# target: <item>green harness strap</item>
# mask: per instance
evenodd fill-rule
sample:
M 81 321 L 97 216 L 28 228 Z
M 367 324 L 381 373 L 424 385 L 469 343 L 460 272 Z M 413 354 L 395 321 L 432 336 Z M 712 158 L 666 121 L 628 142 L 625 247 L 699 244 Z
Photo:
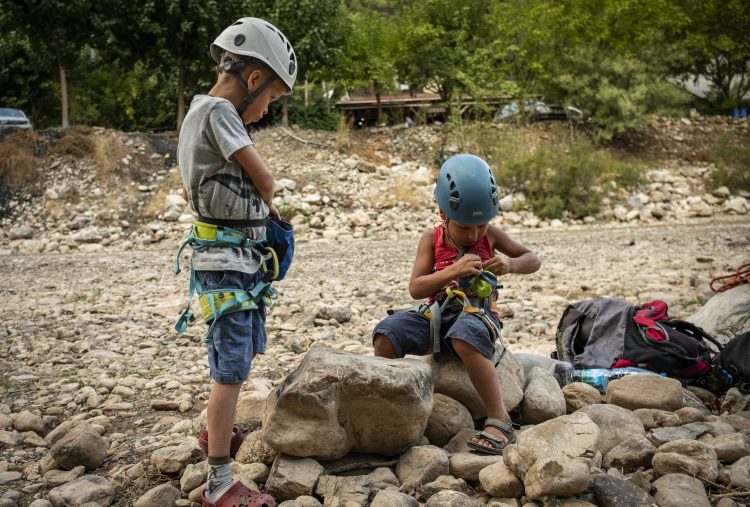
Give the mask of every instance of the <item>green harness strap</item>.
M 271 286 L 272 276 L 270 280 L 263 280 L 247 291 L 242 289 L 225 289 L 203 290 L 195 274 L 191 259 L 188 301 L 187 305 L 174 326 L 178 333 L 184 332 L 196 319 L 190 307 L 194 293 L 198 293 L 204 320 L 210 324 L 204 342 L 210 344 L 213 329 L 219 318 L 225 315 L 239 311 L 257 310 L 260 304 L 270 308 L 278 292 Z M 195 250 L 212 247 L 232 247 L 269 249 L 265 239 L 255 240 L 247 238 L 242 232 L 226 227 L 194 222 L 187 238 L 178 249 L 175 272 L 175 276 L 180 273 L 180 256 L 185 247 L 189 246 Z M 271 250 L 272 257 L 276 257 Z

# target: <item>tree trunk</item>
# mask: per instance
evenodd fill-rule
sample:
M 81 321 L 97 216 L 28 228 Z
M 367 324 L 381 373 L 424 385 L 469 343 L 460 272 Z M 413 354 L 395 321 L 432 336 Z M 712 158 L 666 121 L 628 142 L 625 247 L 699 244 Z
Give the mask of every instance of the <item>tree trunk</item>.
M 305 108 L 309 107 L 309 96 L 308 81 L 309 80 L 305 79 L 304 86 L 304 104 Z
M 66 72 L 64 66 L 60 64 L 59 67 L 60 78 L 61 88 L 61 97 L 62 113 L 61 124 L 62 128 L 70 128 L 69 117 L 69 113 L 68 92 L 67 85 Z
M 382 122 L 382 114 L 381 93 L 377 82 L 373 82 L 375 92 L 377 108 L 377 118 L 376 122 L 378 127 Z
M 185 114 L 184 94 L 185 86 L 186 70 L 184 64 L 180 64 L 178 83 L 177 98 L 177 131 L 179 132 L 182 124 L 184 120 Z
M 282 110 L 282 124 L 284 127 L 288 127 L 288 95 L 284 95 L 283 97 Z

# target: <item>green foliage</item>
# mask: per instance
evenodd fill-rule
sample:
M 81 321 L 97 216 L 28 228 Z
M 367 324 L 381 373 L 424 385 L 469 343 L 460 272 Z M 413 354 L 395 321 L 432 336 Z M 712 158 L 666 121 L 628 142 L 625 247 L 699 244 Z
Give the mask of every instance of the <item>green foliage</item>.
M 341 114 L 337 111 L 331 109 L 327 101 L 322 98 L 318 98 L 313 103 L 306 107 L 298 101 L 290 102 L 288 111 L 289 117 L 289 123 L 293 125 L 298 125 L 302 128 L 309 129 L 334 131 L 338 128 L 341 118 Z
M 720 110 L 725 111 L 739 103 L 750 91 L 750 30 L 750 11 L 746 0 L 706 0 L 701 2 L 693 1 L 680 3 L 684 19 L 683 46 L 689 55 L 675 69 L 690 75 L 705 75 L 712 83 L 713 89 L 708 99 Z
M 708 158 L 717 165 L 718 169 L 709 176 L 709 183 L 714 188 L 725 186 L 734 191 L 741 190 L 750 191 L 750 145 L 745 141 L 726 134 L 718 138 L 711 147 Z
M 638 165 L 618 160 L 607 151 L 584 139 L 571 140 L 564 129 L 553 130 L 542 137 L 524 129 L 500 130 L 478 126 L 464 130 L 462 142 L 462 149 L 486 158 L 493 168 L 499 185 L 510 192 L 522 191 L 525 195 L 527 202 L 538 216 L 549 219 L 562 217 L 566 214 L 578 218 L 597 214 L 606 187 L 633 187 L 642 181 L 642 170 Z
M 668 82 L 664 76 L 656 76 L 651 65 L 638 58 L 618 55 L 600 51 L 591 47 L 582 47 L 572 50 L 560 58 L 558 71 L 547 79 L 554 96 L 564 99 L 568 103 L 579 107 L 589 119 L 598 129 L 598 134 L 606 139 L 639 126 L 649 114 L 672 107 L 678 106 L 685 97 L 677 92 L 674 85 Z
M 294 44 L 299 66 L 298 80 L 325 81 L 339 93 L 353 87 L 371 87 L 377 95 L 397 90 L 399 84 L 440 92 L 458 125 L 462 120 L 455 107 L 466 98 L 512 94 L 517 101 L 542 96 L 550 101 L 578 106 L 604 139 L 640 125 L 650 114 L 679 113 L 686 109 L 685 95 L 668 83 L 703 74 L 714 84 L 709 98 L 714 111 L 742 105 L 750 88 L 750 11 L 745 0 L 596 0 L 527 0 L 523 2 L 508 0 L 415 0 L 406 2 L 393 0 L 220 0 L 147 0 L 142 2 L 77 0 L 32 0 L 4 3 L 0 15 L 0 105 L 24 108 L 39 128 L 59 124 L 62 100 L 61 69 L 67 77 L 72 122 L 135 129 L 174 125 L 180 107 L 195 93 L 207 91 L 216 79 L 207 47 L 223 29 L 241 16 L 257 16 L 275 23 Z M 329 129 L 335 118 L 317 99 L 306 112 L 294 96 L 289 114 L 299 124 Z
M 170 86 L 166 86 L 171 80 L 160 71 L 155 72 L 148 70 L 142 62 L 138 62 L 130 69 L 111 69 L 96 61 L 92 66 L 95 70 L 89 74 L 78 73 L 85 78 L 75 80 L 71 98 L 71 113 L 77 124 L 90 125 L 105 125 L 127 131 L 144 130 L 156 127 L 171 127 L 175 121 L 174 92 L 177 84 L 173 78 Z

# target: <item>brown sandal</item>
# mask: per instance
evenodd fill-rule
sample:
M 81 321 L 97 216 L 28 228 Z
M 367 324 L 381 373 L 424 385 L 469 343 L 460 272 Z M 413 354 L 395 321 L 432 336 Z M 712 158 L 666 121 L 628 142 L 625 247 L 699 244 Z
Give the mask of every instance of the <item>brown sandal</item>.
M 485 428 L 490 427 L 497 429 L 507 438 L 505 440 L 494 434 L 485 431 L 481 431 L 471 437 L 467 443 L 468 447 L 483 453 L 494 455 L 499 455 L 503 453 L 504 448 L 508 445 L 516 442 L 516 437 L 514 431 L 515 425 L 510 421 L 503 421 L 499 419 L 491 418 L 487 418 L 485 422 Z M 478 443 L 472 442 L 472 438 L 480 438 L 489 441 L 491 445 L 482 445 Z
M 201 493 L 202 507 L 276 507 L 276 502 L 272 496 L 248 489 L 241 481 L 235 481 L 232 485 L 219 499 L 214 502 L 207 500 L 205 496 L 205 490 Z

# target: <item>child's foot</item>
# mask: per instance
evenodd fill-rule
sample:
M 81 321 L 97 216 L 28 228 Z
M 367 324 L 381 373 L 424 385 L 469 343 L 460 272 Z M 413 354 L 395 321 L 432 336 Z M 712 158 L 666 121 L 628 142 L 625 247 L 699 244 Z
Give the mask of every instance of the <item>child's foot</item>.
M 276 507 L 276 502 L 270 495 L 257 492 L 249 489 L 241 481 L 236 481 L 218 499 L 212 501 L 207 499 L 205 489 L 201 495 L 202 503 L 202 507 Z
M 241 445 L 244 440 L 245 436 L 238 426 L 234 425 L 232 429 L 232 436 L 230 446 L 230 456 L 235 457 Z M 206 427 L 203 427 L 198 438 L 198 443 L 204 452 L 208 453 L 208 432 Z
M 470 439 L 466 444 L 473 449 L 488 454 L 497 455 L 502 454 L 504 449 L 508 444 L 515 443 L 516 440 L 514 432 L 514 427 L 512 422 L 493 418 L 488 418 L 485 422 L 485 429 L 479 432 Z

